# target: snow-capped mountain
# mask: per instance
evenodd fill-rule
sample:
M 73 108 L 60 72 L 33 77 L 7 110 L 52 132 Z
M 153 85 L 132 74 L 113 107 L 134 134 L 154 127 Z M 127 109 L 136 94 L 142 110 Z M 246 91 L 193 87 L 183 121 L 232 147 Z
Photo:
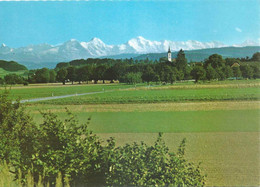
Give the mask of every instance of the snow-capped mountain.
M 247 40 L 240 44 L 236 44 L 232 46 L 236 47 L 240 47 L 253 46 L 260 46 L 260 39 L 259 37 L 258 41 Z
M 12 52 L 11 48 L 10 48 L 3 43 L 2 42 L 0 49 L 0 55 L 3 54 L 8 54 L 8 53 Z
M 93 38 L 91 41 L 87 42 L 83 42 L 79 43 L 86 49 L 84 50 L 87 50 L 91 56 L 103 56 L 108 55 L 112 52 L 113 46 L 111 45 L 106 45 L 103 41 L 98 38 Z
M 12 60 L 20 62 L 48 63 L 53 62 L 57 62 L 68 61 L 76 59 L 97 58 L 97 57 L 108 56 L 123 54 L 138 54 L 155 53 L 159 53 L 166 52 L 169 46 L 172 51 L 177 51 L 181 49 L 186 50 L 227 47 L 224 43 L 214 41 L 210 42 L 201 42 L 192 40 L 184 41 L 170 41 L 166 40 L 158 41 L 150 41 L 140 36 L 132 39 L 123 44 L 117 45 L 108 45 L 98 38 L 94 38 L 88 42 L 80 42 L 75 39 L 70 40 L 58 45 L 43 44 L 35 45 L 30 45 L 25 47 L 15 48 L 11 48 L 2 43 L 0 50 L 0 59 L 5 60 Z M 259 41 L 255 42 L 250 41 L 246 41 L 239 45 L 233 45 L 237 47 L 257 45 L 260 46 Z

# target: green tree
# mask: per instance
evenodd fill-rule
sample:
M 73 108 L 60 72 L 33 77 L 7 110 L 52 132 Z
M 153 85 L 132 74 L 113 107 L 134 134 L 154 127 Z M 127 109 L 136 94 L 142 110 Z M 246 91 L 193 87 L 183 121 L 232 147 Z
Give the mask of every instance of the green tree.
M 172 82 L 171 81 L 173 78 L 174 75 L 176 79 L 176 74 L 173 74 L 177 72 L 173 72 L 173 70 L 171 66 L 166 64 L 167 63 L 162 63 L 160 68 L 160 80 L 166 83 Z
M 93 68 L 92 66 L 86 65 L 87 66 L 83 66 L 77 69 L 76 70 L 76 80 L 80 82 L 79 83 L 82 81 L 86 81 L 88 83 L 89 80 L 92 80 Z
M 115 80 L 117 80 L 122 81 L 122 80 L 127 72 L 127 70 L 129 66 L 130 65 L 126 64 L 118 62 L 119 63 L 116 63 L 113 67 L 115 75 Z
M 164 63 L 168 62 L 168 59 L 166 57 L 162 57 L 159 59 L 159 63 Z
M 185 71 L 185 69 L 187 65 L 187 59 L 186 59 L 184 51 L 182 49 L 178 52 L 176 60 L 176 66 L 179 71 L 182 70 L 180 71 Z
M 88 81 L 95 79 L 93 78 L 94 76 L 95 67 L 93 66 L 87 66 L 85 70 L 85 73 L 84 80 L 87 81 L 88 84 Z
M 159 75 L 155 73 L 154 82 L 155 80 L 156 84 L 160 81 L 160 76 Z
M 259 63 L 260 59 L 260 52 L 255 52 L 257 53 L 254 53 L 251 59 L 251 61 L 258 61 Z
M 179 80 L 183 80 L 185 75 L 183 71 L 182 70 L 178 71 L 177 68 L 174 67 L 173 69 L 175 76 L 176 74 L 176 79 Z
M 236 78 L 236 79 L 242 76 L 242 75 L 241 71 L 239 67 L 234 67 L 232 68 L 233 70 L 233 74 Z
M 71 80 L 72 85 L 76 79 L 76 67 L 75 66 L 71 66 L 67 68 L 67 73 L 66 80 L 67 78 L 70 82 Z
M 75 70 L 76 72 L 76 76 L 75 81 L 78 81 L 80 85 L 82 80 L 83 81 L 84 81 L 85 73 L 85 66 L 81 67 L 80 67 Z
M 28 75 L 28 81 L 31 83 L 36 83 L 35 76 L 35 74 L 36 70 L 29 70 Z
M 216 68 L 217 76 L 219 80 L 225 80 L 227 78 L 225 72 L 225 66 L 220 67 Z
M 130 84 L 134 84 L 142 82 L 142 77 L 141 79 L 142 75 L 141 72 L 136 73 L 130 72 L 126 74 L 124 78 L 124 82 Z
M 196 66 L 192 69 L 191 74 L 192 76 L 195 80 L 195 82 L 198 82 L 198 80 L 205 80 L 206 76 L 206 72 L 203 67 L 199 65 L 194 65 Z
M 4 82 L 7 84 L 12 84 L 10 85 L 17 84 L 22 84 L 24 81 L 24 79 L 20 76 L 16 74 L 8 74 L 4 76 Z
M 55 83 L 56 81 L 56 74 L 55 70 L 51 69 L 50 71 L 49 69 L 49 74 L 50 78 L 49 82 L 51 83 Z
M 240 68 L 242 75 L 244 78 L 249 78 L 249 79 L 253 78 L 254 72 L 252 71 L 254 71 L 250 65 L 246 64 L 247 65 L 241 65 Z
M 108 66 L 106 65 L 99 65 L 101 66 L 97 66 L 94 71 L 93 74 L 93 78 L 96 84 L 98 80 L 103 80 L 103 84 L 104 83 L 105 77 L 105 73 L 108 68 Z
M 181 71 L 179 71 L 175 68 L 171 68 L 171 71 L 169 73 L 169 80 L 172 85 L 174 81 L 175 83 L 176 79 L 176 76 L 180 76 Z
M 186 66 L 183 71 L 184 75 L 184 79 L 187 80 L 191 79 L 191 75 L 190 74 L 192 69 L 190 65 L 190 64 Z
M 67 70 L 64 68 L 60 68 L 62 69 L 58 70 L 56 78 L 57 80 L 63 83 L 64 86 L 65 84 L 65 83 L 68 71 L 67 73 Z
M 142 76 L 142 80 L 148 83 L 149 85 L 149 82 L 154 81 L 155 81 L 155 77 L 156 75 L 153 69 L 149 64 L 146 68 L 146 70 L 144 72 Z
M 64 68 L 70 67 L 69 66 L 70 64 L 66 62 L 61 62 L 57 64 L 55 68 L 57 70 Z
M 227 65 L 225 66 L 224 67 L 224 71 L 226 79 L 227 78 L 233 77 L 233 72 L 232 68 L 228 65 Z
M 206 69 L 206 76 L 207 80 L 217 79 L 216 78 L 218 77 L 217 73 L 213 67 L 212 68 L 211 64 L 209 64 Z
M 114 83 L 113 82 L 116 78 L 116 74 L 115 70 L 113 66 L 112 66 L 107 69 L 106 70 L 104 76 L 104 77 L 106 80 L 110 80 L 110 83 Z
M 49 69 L 47 68 L 44 68 L 36 70 L 35 75 L 35 79 L 37 83 L 49 83 L 50 81 L 50 76 Z
M 253 77 L 254 79 L 259 78 L 260 78 L 260 66 L 258 64 L 255 64 L 251 65 L 251 66 L 253 70 Z
M 210 56 L 209 57 L 205 62 L 205 67 L 207 67 L 210 63 L 213 68 L 218 68 L 223 66 L 226 64 L 224 64 L 225 62 L 222 57 L 223 56 L 216 54 L 214 54 Z

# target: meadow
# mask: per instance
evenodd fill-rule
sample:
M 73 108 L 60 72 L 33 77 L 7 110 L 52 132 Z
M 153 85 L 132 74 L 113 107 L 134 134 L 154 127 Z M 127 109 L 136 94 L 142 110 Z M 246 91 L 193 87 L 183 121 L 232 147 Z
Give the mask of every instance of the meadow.
M 0 87 L 0 93 L 7 89 L 10 93 L 10 97 L 14 99 L 20 98 L 21 99 L 27 99 L 74 94 L 78 93 L 78 94 L 91 92 L 104 91 L 122 91 L 120 92 L 107 93 L 101 95 L 88 97 L 77 97 L 87 103 L 93 102 L 94 103 L 100 102 L 100 103 L 104 102 L 111 103 L 111 102 L 118 103 L 126 102 L 138 102 L 141 98 L 141 102 L 145 102 L 146 99 L 148 102 L 155 101 L 162 102 L 164 98 L 167 100 L 167 98 L 173 101 L 180 99 L 186 99 L 188 95 L 189 99 L 197 99 L 204 100 L 208 96 L 217 97 L 218 94 L 222 94 L 222 97 L 244 97 L 250 99 L 258 97 L 259 90 L 257 89 L 260 85 L 260 80 L 234 80 L 230 81 L 220 81 L 204 82 L 200 84 L 195 84 L 192 82 L 178 82 L 171 85 L 163 85 L 155 84 L 151 85 L 143 84 L 132 85 L 124 84 L 85 84 L 87 83 L 79 84 L 75 83 L 73 86 L 70 82 L 65 85 L 59 83 L 31 84 L 27 86 L 19 85 L 7 85 Z M 69 98 L 60 102 L 62 105 L 66 102 L 74 104 L 78 102 L 76 98 Z M 230 95 L 229 91 L 233 92 L 235 94 Z M 58 104 L 59 100 L 55 100 L 56 104 Z M 131 90 L 136 92 L 128 92 Z M 146 92 L 150 90 L 152 92 Z M 134 101 L 132 100 L 134 96 Z M 217 99 L 222 99 L 218 97 Z M 51 101 L 52 105 L 53 101 Z
M 96 133 L 104 140 L 111 136 L 115 137 L 117 145 L 123 145 L 127 143 L 144 141 L 151 145 L 155 140 L 158 132 L 163 132 L 166 143 L 171 150 L 175 151 L 182 138 L 187 137 L 186 155 L 188 159 L 197 163 L 202 162 L 202 166 L 205 172 L 208 176 L 206 185 L 231 186 L 237 185 L 242 186 L 246 185 L 255 186 L 260 185 L 260 174 L 259 170 L 260 166 L 259 134 L 260 128 L 259 124 L 260 118 L 260 95 L 259 91 L 260 85 L 260 80 L 239 80 L 234 81 L 216 82 L 196 84 L 190 82 L 159 86 L 160 85 L 149 86 L 142 84 L 136 88 L 132 85 L 124 85 L 120 84 L 112 85 L 73 85 L 57 86 L 43 85 L 23 87 L 14 87 L 10 90 L 12 98 L 34 98 L 50 96 L 50 94 L 61 95 L 99 91 L 106 89 L 104 93 L 31 103 L 26 103 L 26 109 L 32 116 L 37 124 L 43 120 L 39 111 L 49 111 L 53 112 L 63 119 L 67 117 L 65 107 L 69 109 L 72 113 L 76 115 L 80 123 L 86 123 L 87 119 L 91 117 L 90 124 L 87 126 Z
M 136 108 L 130 104 L 119 106 L 123 110 L 119 111 L 115 110 L 116 105 L 112 107 L 108 105 L 100 105 L 93 108 L 92 106 L 84 105 L 76 105 L 72 106 L 68 105 L 63 106 L 61 105 L 28 105 L 27 107 L 36 122 L 42 122 L 40 111 L 50 111 L 56 114 L 63 119 L 67 118 L 65 107 L 69 109 L 76 116 L 80 123 L 86 122 L 87 118 L 91 118 L 91 123 L 88 127 L 96 133 L 151 133 L 162 132 L 166 133 L 187 132 L 259 132 L 259 120 L 260 122 L 259 108 L 260 102 L 251 101 L 242 103 L 238 102 L 223 102 L 218 105 L 234 105 L 228 108 L 224 108 L 221 110 L 212 102 L 204 103 L 208 105 L 214 104 L 213 105 L 210 110 L 206 110 L 207 106 L 205 105 L 201 107 L 200 103 L 188 103 L 191 105 L 195 105 L 188 110 L 184 108 L 180 108 L 176 111 L 176 106 L 170 105 L 163 107 L 158 105 L 146 107 L 146 103 L 141 106 L 142 107 Z
M 3 91 L 8 90 L 10 93 L 10 97 L 14 99 L 14 100 L 19 98 L 22 99 L 27 99 L 38 98 L 56 96 L 75 94 L 77 94 L 93 92 L 105 91 L 113 89 L 113 90 L 123 88 L 133 87 L 132 85 L 116 84 L 99 84 L 95 85 L 91 84 L 86 84 L 82 85 L 78 84 L 73 85 L 69 84 L 64 86 L 65 85 L 57 84 L 37 84 L 39 85 L 21 86 L 9 86 L 0 88 L 0 92 L 5 92 Z
M 260 99 L 259 88 L 257 87 L 249 87 L 227 88 L 217 88 L 219 87 L 211 88 L 186 88 L 184 89 L 172 87 L 164 88 L 160 89 L 156 87 L 155 89 L 153 88 L 138 89 L 124 90 L 107 92 L 102 94 L 94 95 L 89 95 L 81 96 L 74 98 L 69 98 L 59 99 L 52 101 L 44 101 L 41 103 L 63 104 L 94 104 L 117 103 L 149 103 L 172 102 L 199 101 L 207 101 L 230 100 L 256 100 Z

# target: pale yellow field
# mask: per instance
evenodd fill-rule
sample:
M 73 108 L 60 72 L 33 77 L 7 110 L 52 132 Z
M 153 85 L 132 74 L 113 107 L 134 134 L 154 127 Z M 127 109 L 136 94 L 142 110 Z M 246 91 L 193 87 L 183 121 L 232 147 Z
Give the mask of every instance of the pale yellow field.
M 27 106 L 28 110 L 33 113 L 39 113 L 39 110 L 46 110 L 54 112 L 65 112 L 67 107 L 71 112 L 133 112 L 156 111 L 198 111 L 221 110 L 244 110 L 248 109 L 252 110 L 256 109 L 260 109 L 260 101 L 214 101 L 212 102 L 197 102 L 175 103 L 155 103 L 133 104 L 99 104 L 77 105 L 57 105 L 35 104 L 31 104 Z
M 176 152 L 178 146 L 183 138 L 187 138 L 186 153 L 186 158 L 196 163 L 202 162 L 202 167 L 207 175 L 208 175 L 206 185 L 213 186 L 260 186 L 260 132 L 215 132 L 213 133 L 165 133 L 163 136 L 166 143 L 169 146 L 170 150 Z M 124 145 L 126 143 L 138 142 L 143 141 L 150 145 L 156 140 L 157 134 L 155 133 L 103 133 L 98 135 L 104 140 L 110 137 L 115 137 L 118 146 Z

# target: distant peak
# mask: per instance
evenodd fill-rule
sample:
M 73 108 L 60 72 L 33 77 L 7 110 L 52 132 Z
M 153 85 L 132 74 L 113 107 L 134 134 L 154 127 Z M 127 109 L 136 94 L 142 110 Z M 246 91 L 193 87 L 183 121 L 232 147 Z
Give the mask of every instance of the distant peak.
M 260 43 L 249 39 L 246 40 L 240 45 L 245 46 L 258 46 L 259 44 Z
M 147 40 L 144 38 L 145 37 L 139 36 L 138 37 L 130 39 L 129 41 L 137 41 L 135 40 L 139 41 Z
M 102 42 L 102 40 L 96 37 L 95 37 L 91 39 L 91 41 L 95 41 Z
M 137 39 L 144 40 L 145 40 L 145 38 L 141 36 L 138 36 Z
M 71 39 L 68 41 L 73 42 L 78 41 L 75 39 Z

